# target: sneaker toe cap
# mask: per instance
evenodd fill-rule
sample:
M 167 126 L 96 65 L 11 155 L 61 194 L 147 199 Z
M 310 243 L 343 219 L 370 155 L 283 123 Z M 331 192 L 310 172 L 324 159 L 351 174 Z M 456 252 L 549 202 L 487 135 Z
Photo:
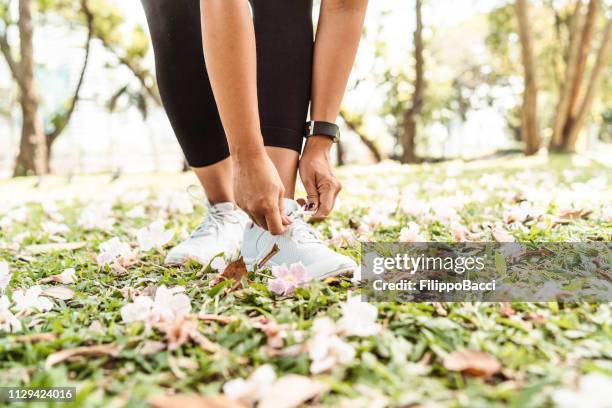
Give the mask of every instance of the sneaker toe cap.
M 351 275 L 358 267 L 355 261 L 348 257 L 339 255 L 339 256 L 322 260 L 308 266 L 309 276 L 314 279 L 322 279 L 342 275 Z

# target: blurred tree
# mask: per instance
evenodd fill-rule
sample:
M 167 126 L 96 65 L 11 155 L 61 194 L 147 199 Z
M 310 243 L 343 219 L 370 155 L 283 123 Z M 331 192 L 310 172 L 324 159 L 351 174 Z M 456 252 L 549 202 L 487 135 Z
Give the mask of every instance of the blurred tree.
M 372 155 L 372 157 L 377 164 L 385 158 L 374 141 L 370 140 L 363 129 L 363 117 L 359 115 L 349 113 L 346 109 L 341 109 L 340 115 L 347 128 L 357 135 L 361 141 L 368 149 Z M 338 161 L 340 165 L 343 164 L 342 153 L 342 149 L 340 146 L 337 153 L 338 155 Z
M 91 43 L 97 39 L 117 60 L 117 64 L 108 68 L 125 67 L 135 76 L 139 86 L 122 85 L 118 91 L 120 95 L 127 95 L 130 104 L 137 107 L 146 118 L 148 108 L 149 99 L 157 105 L 161 104 L 153 76 L 144 66 L 143 61 L 149 50 L 149 41 L 142 27 L 136 26 L 129 36 L 125 36 L 125 21 L 120 11 L 107 0 L 19 0 L 18 15 L 14 15 L 14 7 L 10 6 L 14 0 L 0 0 L 0 50 L 7 64 L 19 91 L 22 114 L 22 135 L 14 172 L 15 176 L 31 174 L 43 174 L 49 172 L 49 162 L 53 144 L 67 127 L 76 109 L 90 59 Z M 86 37 L 84 45 L 84 56 L 77 82 L 71 95 L 57 112 L 53 115 L 48 124 L 43 123 L 39 110 L 42 97 L 39 93 L 34 76 L 35 67 L 34 52 L 34 28 L 37 22 L 44 22 L 44 18 L 51 15 L 58 16 L 67 22 L 66 26 L 76 29 L 84 27 L 86 31 Z M 12 29 L 17 30 L 19 35 L 19 47 L 12 45 L 9 41 L 9 33 Z
M 602 0 L 534 0 L 530 5 L 530 20 L 527 28 L 532 37 L 533 58 L 537 65 L 538 97 L 546 102 L 537 107 L 543 136 L 550 137 L 550 150 L 571 152 L 575 151 L 579 135 L 590 117 L 594 123 L 601 123 L 602 129 L 605 125 L 605 107 L 609 106 L 612 96 L 612 80 L 605 73 L 610 64 L 611 40 L 609 11 L 602 13 Z M 511 78 L 526 68 L 518 57 L 515 38 L 522 39 L 520 35 L 519 18 L 511 19 L 508 14 L 513 8 L 517 18 L 520 5 L 518 0 L 503 3 L 489 13 L 489 34 L 486 42 L 494 58 L 494 69 L 501 75 Z M 593 45 L 600 36 L 601 40 L 597 52 L 593 52 Z M 602 97 L 600 105 L 595 103 Z M 536 26 L 531 21 L 539 21 Z
M 590 0 L 586 12 L 580 0 L 575 4 L 575 10 L 572 16 L 569 31 L 569 42 L 565 60 L 565 74 L 561 86 L 560 95 L 553 127 L 553 135 L 550 146 L 552 150 L 571 152 L 575 151 L 579 133 L 584 125 L 600 87 L 612 44 L 612 19 L 607 17 L 602 40 L 588 81 L 586 77 L 587 62 L 591 52 L 598 14 L 601 7 L 600 0 Z M 586 91 L 582 91 L 586 83 Z
M 516 13 L 518 24 L 522 53 L 522 61 L 524 69 L 524 85 L 522 115 L 522 129 L 523 139 L 525 143 L 525 155 L 532 155 L 537 153 L 540 147 L 540 141 L 538 119 L 537 101 L 538 91 L 536 79 L 536 70 L 532 36 L 530 14 L 529 9 L 530 5 L 528 0 L 516 0 Z
M 422 0 L 415 0 L 416 27 L 413 35 L 415 66 L 415 71 L 414 88 L 411 107 L 404 112 L 403 117 L 403 129 L 402 142 L 403 150 L 402 163 L 415 163 L 417 160 L 415 139 L 417 135 L 417 118 L 421 113 L 423 109 L 425 94 L 425 72 L 424 49 L 423 35 Z
M 14 17 L 12 11 L 11 0 L 6 0 L 0 3 L 0 20 L 3 24 L 0 28 L 0 50 L 5 60 L 19 90 L 19 102 L 22 114 L 22 129 L 19 153 L 16 160 L 14 175 L 19 176 L 30 174 L 43 174 L 49 171 L 49 157 L 50 147 L 53 142 L 63 131 L 70 120 L 77 104 L 85 73 L 88 64 L 91 39 L 91 16 L 87 8 L 87 0 L 80 0 L 80 12 L 73 13 L 68 0 L 18 0 L 18 17 Z M 53 129 L 48 133 L 43 132 L 45 127 L 39 111 L 40 103 L 40 97 L 34 75 L 35 70 L 34 49 L 34 36 L 35 16 L 36 10 L 40 13 L 59 12 L 70 14 L 79 22 L 84 22 L 88 32 L 85 45 L 85 55 L 78 82 L 72 95 L 64 108 L 52 119 Z M 19 38 L 19 52 L 8 42 L 9 30 L 14 27 L 17 29 Z

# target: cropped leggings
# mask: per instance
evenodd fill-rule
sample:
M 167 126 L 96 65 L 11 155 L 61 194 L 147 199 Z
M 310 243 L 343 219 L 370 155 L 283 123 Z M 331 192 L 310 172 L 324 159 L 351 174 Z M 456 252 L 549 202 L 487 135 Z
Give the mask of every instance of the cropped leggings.
M 154 49 L 157 80 L 164 107 L 177 138 L 190 166 L 201 167 L 211 165 L 229 157 L 229 148 L 206 70 L 202 44 L 199 0 L 141 0 L 145 11 Z M 253 13 L 256 40 L 258 97 L 261 129 L 265 145 L 286 148 L 301 152 L 303 138 L 303 129 L 310 101 L 313 45 L 312 0 L 250 0 Z

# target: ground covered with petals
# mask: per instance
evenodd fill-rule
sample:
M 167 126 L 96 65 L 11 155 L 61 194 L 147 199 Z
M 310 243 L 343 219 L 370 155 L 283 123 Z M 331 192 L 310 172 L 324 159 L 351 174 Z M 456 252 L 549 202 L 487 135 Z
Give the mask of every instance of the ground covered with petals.
M 115 180 L 106 175 L 13 180 L 0 182 L 0 386 L 77 386 L 77 401 L 61 406 L 177 406 L 290 407 L 303 405 L 361 407 L 406 406 L 609 406 L 604 391 L 612 389 L 612 308 L 610 304 L 526 303 L 397 303 L 362 304 L 356 296 L 359 282 L 346 278 L 317 282 L 301 280 L 303 272 L 298 265 L 282 271 L 258 270 L 232 280 L 221 275 L 236 254 L 224 254 L 209 265 L 190 263 L 181 269 L 162 265 L 167 249 L 181 241 L 202 220 L 204 205 L 186 189 L 196 181 L 191 174 L 126 175 Z M 346 167 L 338 171 L 344 187 L 335 215 L 317 226 L 320 235 L 338 250 L 359 259 L 359 241 L 610 241 L 612 230 L 611 169 L 580 157 L 507 158 L 483 162 L 409 166 L 387 163 L 378 166 Z M 300 284 L 286 285 L 287 275 Z

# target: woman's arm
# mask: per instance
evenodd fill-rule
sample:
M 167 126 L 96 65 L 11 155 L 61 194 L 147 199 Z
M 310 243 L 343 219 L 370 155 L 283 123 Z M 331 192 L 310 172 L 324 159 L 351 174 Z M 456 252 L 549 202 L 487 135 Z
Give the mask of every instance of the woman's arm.
M 321 9 L 315 42 L 314 57 L 311 119 L 317 121 L 336 122 L 360 40 L 367 6 L 367 0 L 322 0 Z M 329 154 L 333 142 L 328 137 L 315 135 L 308 138 L 300 164 L 300 175 L 307 192 L 309 201 L 317 210 L 314 219 L 322 219 L 331 212 L 337 195 L 341 187 L 332 172 Z
M 206 66 L 223 126 L 226 133 L 234 167 L 234 187 L 237 204 L 259 225 L 274 234 L 281 234 L 284 230 L 283 202 L 284 188 L 280 178 L 272 162 L 266 154 L 260 128 L 257 91 L 255 37 L 253 24 L 247 0 L 200 0 L 203 44 Z

